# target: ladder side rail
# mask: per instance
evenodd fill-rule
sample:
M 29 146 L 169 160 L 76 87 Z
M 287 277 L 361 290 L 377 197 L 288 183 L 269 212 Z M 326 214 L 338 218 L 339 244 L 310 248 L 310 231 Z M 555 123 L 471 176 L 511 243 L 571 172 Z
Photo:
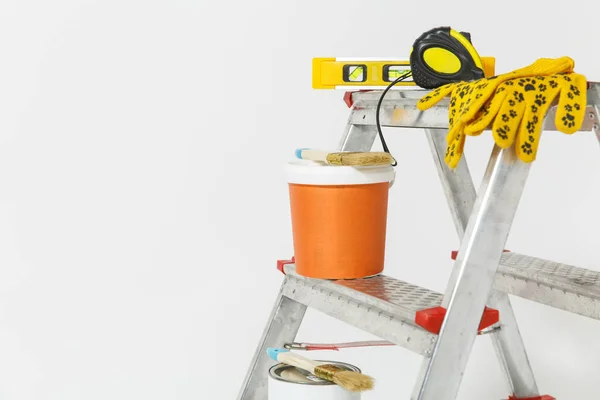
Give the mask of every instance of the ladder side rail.
M 600 83 L 596 82 L 588 82 L 587 100 L 588 106 L 588 111 L 590 108 L 592 109 L 589 114 L 592 125 L 592 129 L 595 133 L 597 139 L 600 144 Z M 585 121 L 583 125 L 585 126 Z
M 507 294 L 493 290 L 487 306 L 499 310 L 501 330 L 492 333 L 492 341 L 509 387 L 510 393 L 518 398 L 526 398 L 540 396 L 535 378 L 518 326 L 510 300 Z M 476 191 L 465 155 L 455 170 L 451 171 L 444 162 L 444 157 L 447 145 L 446 141 L 447 129 L 427 129 L 426 133 L 437 170 L 459 238 L 462 239 L 476 200 Z
M 427 369 L 419 395 L 418 400 L 454 400 L 457 395 L 462 379 L 476 336 L 482 313 L 489 299 L 498 266 L 523 190 L 531 166 L 519 160 L 513 148 L 502 149 L 495 145 L 486 171 L 454 265 L 451 282 L 457 282 L 453 285 L 448 285 L 443 304 L 448 310 Z
M 352 110 L 343 135 L 338 146 L 338 151 L 366 152 L 371 151 L 373 145 L 377 137 L 378 133 L 376 126 L 372 125 L 356 125 L 351 122 L 356 110 Z
M 268 369 L 275 363 L 268 356 L 266 350 L 270 347 L 283 347 L 286 343 L 290 343 L 294 341 L 305 314 L 307 306 L 288 298 L 282 294 L 289 279 L 286 278 L 282 285 L 267 323 L 252 360 L 248 371 L 237 399 L 240 400 L 267 400 L 268 392 Z
M 593 125 L 593 130 L 595 131 L 596 137 L 599 143 L 600 143 L 600 123 L 598 120 L 600 117 L 600 103 L 598 104 L 594 104 L 595 116 L 595 121 Z

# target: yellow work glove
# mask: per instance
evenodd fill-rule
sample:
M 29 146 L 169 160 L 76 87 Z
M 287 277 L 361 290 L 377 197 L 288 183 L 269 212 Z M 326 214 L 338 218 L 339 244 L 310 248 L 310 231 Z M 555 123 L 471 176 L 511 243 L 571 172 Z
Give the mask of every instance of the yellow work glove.
M 418 101 L 417 106 L 420 110 L 425 110 L 433 106 L 446 96 L 450 95 L 449 116 L 449 131 L 447 137 L 448 146 L 445 158 L 445 162 L 453 169 L 457 166 L 462 156 L 465 141 L 464 128 L 476 115 L 480 115 L 483 111 L 483 107 L 500 85 L 506 81 L 517 78 L 535 75 L 541 76 L 573 71 L 574 61 L 567 56 L 555 59 L 543 58 L 537 60 L 531 65 L 508 73 L 488 78 L 484 78 L 469 82 L 461 82 L 448 84 L 435 89 Z
M 486 104 L 476 118 L 464 128 L 464 133 L 470 135 L 477 135 L 492 123 L 492 133 L 496 144 L 502 148 L 507 148 L 514 144 L 517 155 L 523 162 L 531 162 L 535 160 L 542 130 L 542 126 L 546 113 L 554 100 L 558 97 L 558 101 L 555 122 L 557 130 L 567 134 L 572 134 L 580 129 L 584 119 L 587 103 L 587 81 L 585 76 L 575 73 L 567 73 L 548 76 L 535 76 L 510 80 L 505 82 L 497 88 L 496 93 Z

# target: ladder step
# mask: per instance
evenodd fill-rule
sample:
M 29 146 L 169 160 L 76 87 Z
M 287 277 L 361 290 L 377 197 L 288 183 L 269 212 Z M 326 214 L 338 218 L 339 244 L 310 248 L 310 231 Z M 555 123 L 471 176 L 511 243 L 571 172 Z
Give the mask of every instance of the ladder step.
M 345 280 L 326 280 L 306 278 L 297 274 L 293 263 L 285 263 L 283 268 L 286 278 L 281 292 L 284 296 L 398 345 L 425 356 L 430 356 L 445 314 L 445 310 L 441 306 L 443 295 L 419 286 L 383 275 L 363 279 Z M 484 329 L 498 322 L 498 311 L 486 308 L 479 329 Z
M 380 109 L 380 125 L 385 126 L 411 128 L 448 128 L 448 110 L 449 98 L 444 99 L 426 111 L 422 111 L 417 108 L 417 103 L 420 98 L 426 95 L 429 91 L 418 88 L 413 90 L 390 90 L 385 96 Z M 356 125 L 376 125 L 376 108 L 383 91 L 378 90 L 371 91 L 360 91 L 352 92 L 345 98 L 346 104 L 351 104 L 353 110 L 350 116 L 349 123 Z M 595 97 L 588 95 L 588 106 L 585 114 L 594 117 L 584 119 L 579 131 L 592 131 L 595 123 L 599 118 L 596 114 L 594 106 Z M 556 99 L 549 109 L 542 123 L 543 131 L 556 131 L 555 118 L 557 107 Z M 590 89 L 597 90 L 599 83 L 590 83 Z M 593 92 L 589 89 L 588 93 Z
M 550 306 L 574 313 L 596 319 L 600 319 L 600 272 L 560 263 L 523 255 L 511 252 L 507 252 L 502 255 L 494 286 L 498 290 Z

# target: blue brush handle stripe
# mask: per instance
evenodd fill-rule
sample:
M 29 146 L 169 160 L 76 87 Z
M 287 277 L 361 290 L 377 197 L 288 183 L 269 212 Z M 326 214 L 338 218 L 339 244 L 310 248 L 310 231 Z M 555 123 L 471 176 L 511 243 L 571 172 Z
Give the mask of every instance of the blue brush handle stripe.
M 268 348 L 267 351 L 267 353 L 272 360 L 278 361 L 278 359 L 277 357 L 279 353 L 283 353 L 291 351 L 290 350 L 282 348 Z
M 300 148 L 295 151 L 295 153 L 296 157 L 300 159 L 302 159 L 302 152 L 305 150 L 310 150 L 310 148 Z

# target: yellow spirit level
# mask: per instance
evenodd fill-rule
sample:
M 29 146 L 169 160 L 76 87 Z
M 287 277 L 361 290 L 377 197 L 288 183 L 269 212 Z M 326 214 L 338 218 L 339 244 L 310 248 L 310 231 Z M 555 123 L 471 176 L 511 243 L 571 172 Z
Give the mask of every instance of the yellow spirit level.
M 313 58 L 312 63 L 312 87 L 315 89 L 343 89 L 349 87 L 385 87 L 402 75 L 412 70 L 411 65 L 409 60 L 377 60 L 372 61 L 362 60 L 342 60 L 335 58 Z M 491 57 L 482 57 L 481 59 L 485 76 L 490 77 L 494 75 L 495 71 L 495 58 Z M 405 86 L 416 87 L 417 85 L 411 76 L 410 78 L 400 82 L 395 86 Z

